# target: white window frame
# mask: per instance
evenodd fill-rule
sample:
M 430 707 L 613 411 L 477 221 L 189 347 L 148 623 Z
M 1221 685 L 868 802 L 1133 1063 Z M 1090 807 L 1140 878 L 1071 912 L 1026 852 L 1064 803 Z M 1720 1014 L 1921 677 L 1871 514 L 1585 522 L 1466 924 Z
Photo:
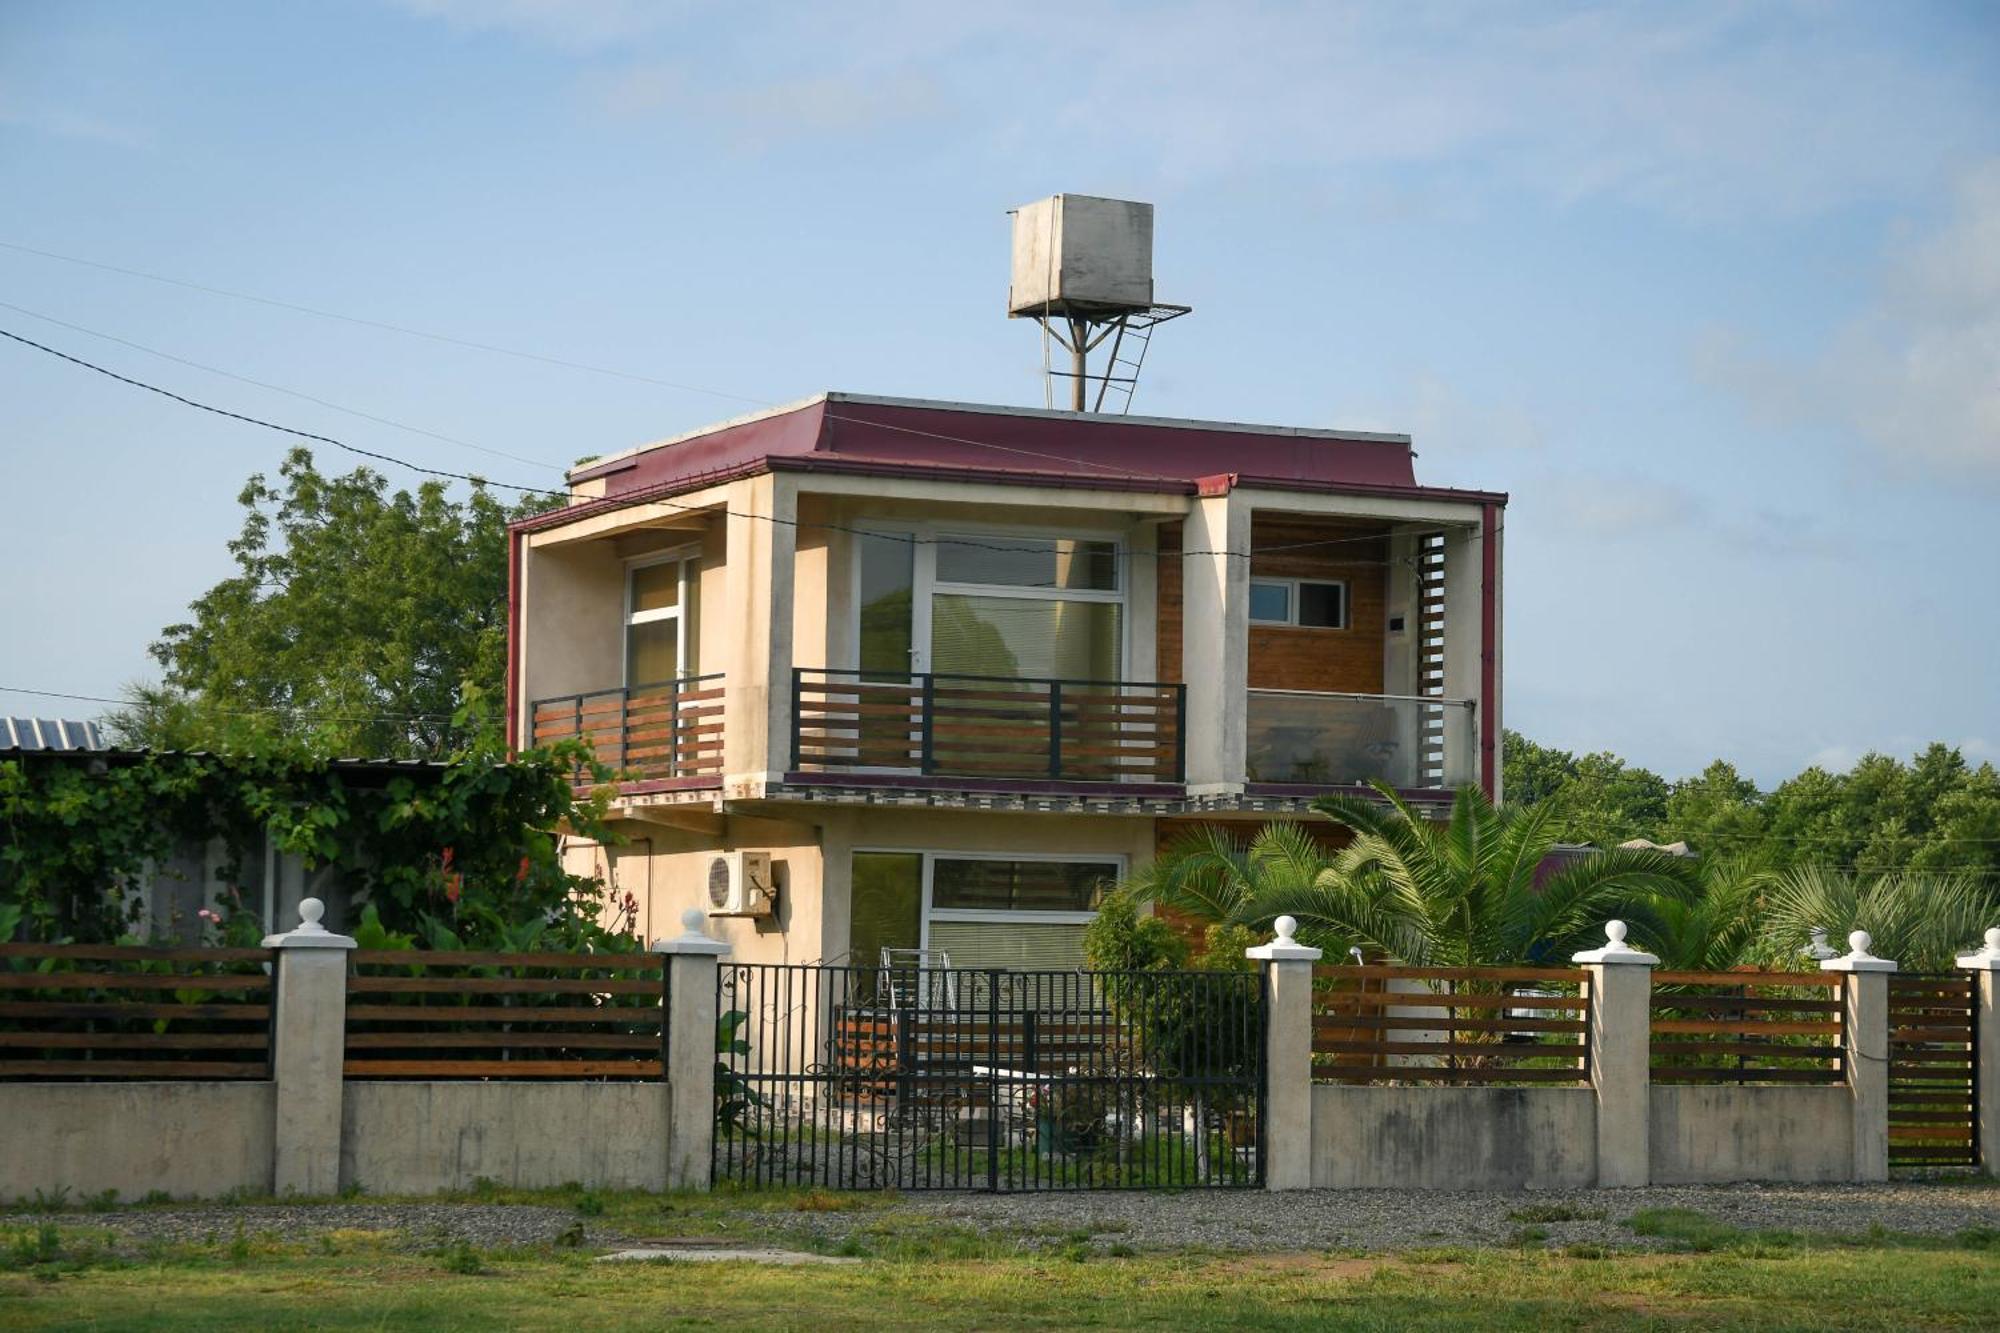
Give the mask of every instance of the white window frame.
M 1254 575 L 1249 580 L 1249 584 L 1284 585 L 1287 589 L 1287 618 L 1281 621 L 1251 618 L 1248 623 L 1259 626 L 1344 631 L 1350 629 L 1352 624 L 1351 590 L 1347 579 L 1285 578 Z M 1341 621 L 1336 626 L 1302 625 L 1299 620 L 1301 600 L 1299 593 L 1302 585 L 1331 586 L 1340 588 Z
M 1022 600 L 1087 601 L 1111 603 L 1121 606 L 1118 679 L 1123 680 L 1132 657 L 1133 613 L 1129 597 L 1127 534 L 1114 530 L 1037 527 L 1028 525 L 916 522 L 900 523 L 886 520 L 855 525 L 861 536 L 854 544 L 849 568 L 851 625 L 856 645 L 860 639 L 862 542 L 867 536 L 912 539 L 911 673 L 926 674 L 931 670 L 932 601 L 941 594 Z M 938 542 L 949 541 L 977 542 L 985 538 L 1011 538 L 1105 542 L 1113 546 L 1116 586 L 1110 590 L 1037 588 L 1006 584 L 941 581 L 936 576 Z
M 677 680 L 686 680 L 699 673 L 687 671 L 689 659 L 685 610 L 689 603 L 690 587 L 699 583 L 699 569 L 695 567 L 701 553 L 699 545 L 688 545 L 666 552 L 656 552 L 628 559 L 624 563 L 620 654 L 621 658 L 621 678 L 625 688 L 665 682 L 636 682 L 631 679 L 630 627 L 670 620 L 676 621 Z M 677 601 L 674 607 L 640 611 L 633 610 L 635 573 L 639 570 L 671 563 L 679 564 Z
M 1099 914 L 1096 910 L 1080 911 L 934 908 L 934 871 L 937 860 L 1040 862 L 1100 864 L 1114 868 L 1113 881 L 1126 879 L 1130 859 L 1122 853 L 1040 853 L 875 846 L 855 846 L 849 849 L 849 903 L 850 943 L 853 914 L 852 893 L 852 856 L 859 854 L 915 855 L 920 857 L 919 948 L 930 949 L 932 921 L 980 924 L 1042 924 L 1088 926 Z M 857 960 L 871 966 L 873 960 Z

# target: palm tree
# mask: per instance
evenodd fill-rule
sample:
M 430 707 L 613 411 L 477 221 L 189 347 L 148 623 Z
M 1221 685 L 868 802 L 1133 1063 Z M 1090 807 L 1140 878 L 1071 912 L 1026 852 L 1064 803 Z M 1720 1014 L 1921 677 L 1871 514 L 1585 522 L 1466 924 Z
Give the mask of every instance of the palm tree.
M 1312 900 L 1311 915 L 1300 914 L 1302 938 L 1338 956 L 1355 947 L 1371 954 L 1398 956 L 1414 945 L 1408 921 L 1364 890 L 1335 875 L 1329 853 L 1298 823 L 1276 821 L 1263 825 L 1246 845 L 1229 828 L 1205 824 L 1183 835 L 1124 883 L 1137 899 L 1151 901 L 1207 924 L 1267 930 L 1275 917 L 1290 909 L 1265 905 Z
M 1700 884 L 1699 895 L 1691 899 L 1681 895 L 1649 895 L 1645 946 L 1660 956 L 1667 970 L 1724 971 L 1748 960 L 1757 942 L 1761 899 L 1773 876 L 1757 858 L 1726 857 L 1693 862 Z
M 1664 929 L 1657 903 L 1693 901 L 1701 888 L 1690 863 L 1664 853 L 1636 850 L 1599 851 L 1542 879 L 1540 870 L 1558 840 L 1551 806 L 1498 808 L 1475 786 L 1458 789 L 1448 820 L 1437 824 L 1419 813 L 1386 784 L 1376 783 L 1381 801 L 1343 795 L 1327 795 L 1314 802 L 1315 811 L 1350 830 L 1353 837 L 1310 882 L 1278 877 L 1235 911 L 1244 921 L 1261 925 L 1284 913 L 1298 918 L 1302 934 L 1323 947 L 1372 946 L 1410 965 L 1459 966 L 1566 963 L 1570 952 L 1601 943 L 1606 919 L 1625 918 L 1640 941 L 1653 939 Z
M 1951 967 L 1954 954 L 1975 948 L 1984 930 L 2000 918 L 2000 893 L 1982 879 L 1971 875 L 1901 872 L 1865 877 L 1808 865 L 1774 876 L 1767 893 L 1759 951 L 1776 961 L 1794 960 L 1814 927 L 1828 928 L 1837 943 L 1851 929 L 1867 930 L 1873 938 L 1873 953 L 1896 961 L 1905 972 L 1945 971 Z

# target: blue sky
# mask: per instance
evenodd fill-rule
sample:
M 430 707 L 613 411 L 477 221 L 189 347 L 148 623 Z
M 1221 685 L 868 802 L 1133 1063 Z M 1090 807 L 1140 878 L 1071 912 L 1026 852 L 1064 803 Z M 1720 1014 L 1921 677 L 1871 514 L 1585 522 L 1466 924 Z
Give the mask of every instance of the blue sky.
M 165 5 L 11 1 L 0 5 L 0 242 L 633 372 L 707 393 L 573 372 L 0 249 L 0 302 L 548 466 L 535 468 L 376 424 L 0 308 L 0 325 L 195 396 L 438 466 L 545 484 L 565 462 L 826 388 L 1039 406 L 1039 339 L 1003 317 L 1008 207 L 1060 190 L 1154 200 L 1160 297 L 1197 307 L 1155 343 L 1137 411 L 1412 432 L 1425 482 L 1508 489 L 1507 722 L 1566 748 L 1608 748 L 1674 775 L 1723 755 L 1768 783 L 1803 766 L 1945 739 L 1980 759 L 2000 756 L 2000 8 L 1966 4 L 769 5 L 528 0 Z M 21 349 L 0 348 L 0 450 L 11 492 L 0 536 L 0 684 L 108 695 L 150 672 L 146 643 L 228 568 L 240 483 L 282 456 L 282 438 L 192 413 Z M 49 714 L 55 704 L 0 694 L 0 710 Z

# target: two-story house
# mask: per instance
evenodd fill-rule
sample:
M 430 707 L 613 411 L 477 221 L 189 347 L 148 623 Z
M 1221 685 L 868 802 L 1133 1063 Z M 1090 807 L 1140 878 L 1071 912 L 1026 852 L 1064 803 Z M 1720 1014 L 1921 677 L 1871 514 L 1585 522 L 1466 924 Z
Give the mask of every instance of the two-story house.
M 512 529 L 508 719 L 519 744 L 585 734 L 621 773 L 612 810 L 631 836 L 620 849 L 579 849 L 640 902 L 647 936 L 675 933 L 685 907 L 710 907 L 710 871 L 719 851 L 767 852 L 778 892 L 772 916 L 717 921 L 741 960 L 873 964 L 883 947 L 942 949 L 955 966 L 1075 966 L 1099 886 L 1132 870 L 1190 822 L 1302 817 L 1314 795 L 1381 778 L 1420 802 L 1442 803 L 1464 782 L 1496 791 L 1499 772 L 1502 494 L 1418 485 L 1407 436 L 1018 409 L 829 393 L 593 461 L 571 472 L 572 503 Z

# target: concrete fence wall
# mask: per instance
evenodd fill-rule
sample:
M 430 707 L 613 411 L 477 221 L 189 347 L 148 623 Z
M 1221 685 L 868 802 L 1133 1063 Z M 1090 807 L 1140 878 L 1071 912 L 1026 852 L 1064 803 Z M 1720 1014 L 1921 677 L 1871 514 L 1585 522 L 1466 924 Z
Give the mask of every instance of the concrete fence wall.
M 656 943 L 672 975 L 666 1078 L 631 1081 L 548 1079 L 377 1080 L 344 1078 L 346 952 L 354 942 L 318 927 L 318 912 L 307 911 L 300 929 L 265 941 L 276 953 L 270 1079 L 258 1081 L 1 1082 L 0 1200 L 66 1193 L 71 1202 L 112 1189 L 129 1202 L 156 1191 L 178 1198 L 210 1198 L 236 1193 L 314 1196 L 356 1186 L 374 1193 L 426 1193 L 468 1188 L 483 1177 L 516 1189 L 575 1183 L 614 1188 L 706 1188 L 712 1126 L 716 965 L 727 948 L 701 933 L 698 918 L 681 937 Z
M 308 923 L 266 943 L 277 951 L 271 1080 L 234 1082 L 0 1083 L 0 1199 L 66 1192 L 72 1200 L 114 1189 L 129 1201 L 159 1190 L 175 1197 L 211 1197 L 236 1192 L 314 1195 L 345 1188 L 418 1193 L 467 1188 L 482 1178 L 525 1189 L 574 1182 L 603 1187 L 707 1188 L 713 1131 L 717 963 L 727 947 L 703 934 L 700 912 L 691 912 L 684 935 L 653 946 L 669 956 L 666 1078 L 640 1081 L 381 1081 L 343 1077 L 345 940 Z M 1591 978 L 1588 1087 L 1315 1085 L 1312 1076 L 1312 966 L 1319 952 L 1297 944 L 1283 919 L 1278 940 L 1250 951 L 1269 968 L 1264 1160 L 1268 1188 L 1519 1189 L 1742 1181 L 1836 1182 L 1885 1180 L 1888 1169 L 1888 972 L 1857 932 L 1853 953 L 1822 965 L 1844 975 L 1845 1084 L 1834 1086 L 1653 1086 L 1650 1080 L 1651 958 L 1621 943 L 1576 956 Z M 1988 1173 L 2000 1171 L 2000 929 L 1983 952 L 1959 960 L 1978 975 L 1978 1132 Z
M 1841 975 L 1844 1082 L 1835 1086 L 1651 1084 L 1651 972 L 1658 960 L 1625 945 L 1623 926 L 1611 923 L 1608 947 L 1576 955 L 1591 992 L 1589 1087 L 1506 1087 L 1393 1084 L 1397 1069 L 1383 1068 L 1384 1084 L 1314 1083 L 1310 1052 L 1312 968 L 1320 954 L 1291 939 L 1294 923 L 1281 918 L 1278 940 L 1249 952 L 1270 969 L 1271 1024 L 1267 1056 L 1267 1179 L 1273 1189 L 1310 1187 L 1498 1190 L 1685 1183 L 1878 1181 L 1888 1178 L 1888 977 L 1895 963 L 1871 957 L 1865 933 L 1851 936 L 1852 953 L 1820 965 Z M 2000 984 L 2000 929 L 1985 952 L 1960 959 L 1960 966 L 1981 970 L 1977 1106 L 1987 1172 L 2000 1175 Z

